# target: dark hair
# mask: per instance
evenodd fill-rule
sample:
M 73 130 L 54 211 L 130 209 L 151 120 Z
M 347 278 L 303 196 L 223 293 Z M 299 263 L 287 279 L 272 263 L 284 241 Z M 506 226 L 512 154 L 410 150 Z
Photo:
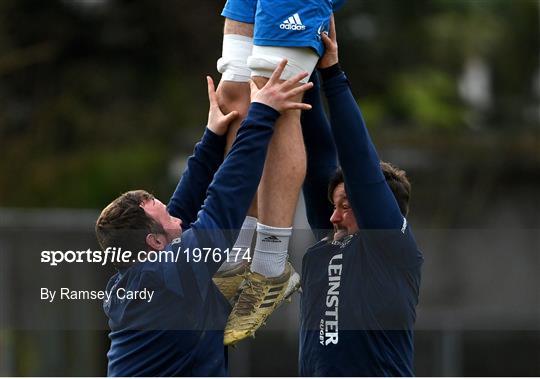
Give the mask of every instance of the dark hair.
M 411 186 L 405 171 L 389 163 L 380 161 L 381 169 L 390 188 L 397 202 L 403 216 L 407 216 L 409 209 L 409 203 L 411 190 Z M 344 182 L 344 177 L 342 169 L 338 168 L 330 180 L 328 188 L 328 197 L 331 202 L 333 202 L 333 194 L 335 189 L 339 184 Z
M 108 206 L 104 208 L 96 222 L 95 231 L 98 242 L 102 249 L 105 250 L 109 247 L 114 248 L 121 248 L 124 250 L 128 250 L 135 254 L 141 251 L 147 250 L 146 236 L 151 233 L 156 233 L 163 234 L 164 232 L 162 225 L 149 216 L 141 206 L 146 201 L 155 199 L 153 195 L 143 190 L 134 190 L 123 194 L 111 202 Z

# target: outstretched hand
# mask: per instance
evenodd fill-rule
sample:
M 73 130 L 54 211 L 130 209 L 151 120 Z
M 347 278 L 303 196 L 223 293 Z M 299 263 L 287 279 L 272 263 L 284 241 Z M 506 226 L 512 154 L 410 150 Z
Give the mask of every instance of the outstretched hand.
M 251 101 L 261 103 L 271 107 L 281 113 L 285 111 L 294 109 L 307 110 L 311 109 L 311 105 L 299 102 L 295 100 L 300 95 L 312 87 L 314 83 L 308 83 L 302 84 L 299 82 L 310 74 L 306 72 L 300 73 L 285 81 L 280 81 L 280 77 L 284 70 L 287 63 L 287 59 L 283 59 L 279 64 L 265 85 L 260 90 L 253 81 L 250 82 L 251 90 Z
M 334 18 L 333 14 L 330 19 L 329 29 L 329 33 L 322 33 L 321 35 L 325 48 L 325 52 L 323 56 L 319 59 L 318 67 L 322 69 L 330 67 L 334 65 L 339 62 L 338 53 L 338 48 L 336 31 Z
M 208 94 L 209 102 L 208 129 L 216 134 L 221 136 L 226 134 L 231 123 L 233 121 L 239 116 L 239 111 L 233 111 L 225 115 L 221 110 L 218 104 L 218 100 L 216 92 L 214 83 L 211 77 L 207 75 Z

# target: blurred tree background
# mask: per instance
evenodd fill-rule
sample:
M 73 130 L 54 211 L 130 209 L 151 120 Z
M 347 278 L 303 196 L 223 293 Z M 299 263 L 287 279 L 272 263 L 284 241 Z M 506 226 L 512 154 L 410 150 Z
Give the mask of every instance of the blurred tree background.
M 416 374 L 430 376 L 539 375 L 540 327 L 539 280 L 540 172 L 540 0 L 350 0 L 336 15 L 341 59 L 381 157 L 406 169 L 414 185 L 410 219 L 426 257 L 416 336 Z M 44 246 L 57 249 L 96 244 L 92 229 L 97 211 L 125 190 L 143 187 L 167 201 L 197 138 L 203 133 L 207 115 L 206 74 L 212 75 L 217 83 L 216 61 L 221 54 L 223 20 L 219 15 L 225 1 L 145 0 L 0 0 L 0 375 L 104 375 L 108 345 L 105 328 L 84 327 L 88 321 L 105 322 L 99 303 L 77 304 L 70 313 L 59 308 L 44 316 L 28 306 L 40 271 L 54 280 L 101 289 L 111 272 L 75 266 L 67 274 L 48 269 L 28 258 Z M 294 305 L 276 312 L 265 331 L 230 354 L 233 375 L 296 375 L 298 306 Z M 17 329 L 19 319 L 31 325 L 46 316 L 55 319 L 57 330 Z M 291 254 L 295 267 L 300 268 L 301 252 Z M 69 330 L 70 321 L 84 329 Z M 26 287 L 26 298 L 16 292 Z
M 210 73 L 218 80 L 214 62 L 220 56 L 222 19 L 219 15 L 223 2 L 85 0 L 42 1 L 36 0 L 2 0 L 0 9 L 0 205 L 12 207 L 73 207 L 100 208 L 114 196 L 129 188 L 147 188 L 166 198 L 178 174 L 177 169 L 204 127 L 207 108 L 204 75 Z M 394 0 L 349 1 L 337 17 L 341 59 L 350 77 L 370 128 L 381 144 L 445 145 L 459 140 L 457 149 L 474 150 L 474 145 L 507 146 L 518 144 L 519 153 L 528 156 L 523 160 L 538 167 L 540 74 L 539 67 L 539 5 L 537 0 L 418 0 L 405 2 Z

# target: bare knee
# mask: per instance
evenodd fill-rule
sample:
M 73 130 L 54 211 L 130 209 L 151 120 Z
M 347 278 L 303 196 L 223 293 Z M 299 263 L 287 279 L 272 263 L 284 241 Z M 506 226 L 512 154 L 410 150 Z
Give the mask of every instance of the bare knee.
M 241 118 L 245 118 L 250 102 L 250 92 L 249 83 L 228 81 L 220 81 L 217 91 L 219 106 L 223 112 L 228 113 L 235 110 L 240 113 Z

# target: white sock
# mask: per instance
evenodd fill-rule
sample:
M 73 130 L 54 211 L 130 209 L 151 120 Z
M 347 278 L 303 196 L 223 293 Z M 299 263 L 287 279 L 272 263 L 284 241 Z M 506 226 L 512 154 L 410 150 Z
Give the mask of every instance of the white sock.
M 292 227 L 288 228 L 283 228 L 273 227 L 257 223 L 257 236 L 255 250 L 251 266 L 251 271 L 256 272 L 268 278 L 280 276 L 285 270 L 288 254 L 288 246 L 290 237 L 292 234 Z
M 229 256 L 229 262 L 225 261 L 218 270 L 218 272 L 227 271 L 237 267 L 243 263 L 242 258 L 247 250 L 251 248 L 253 238 L 257 225 L 257 218 L 246 216 L 236 241 L 232 250 Z M 251 253 L 250 256 L 254 256 Z

